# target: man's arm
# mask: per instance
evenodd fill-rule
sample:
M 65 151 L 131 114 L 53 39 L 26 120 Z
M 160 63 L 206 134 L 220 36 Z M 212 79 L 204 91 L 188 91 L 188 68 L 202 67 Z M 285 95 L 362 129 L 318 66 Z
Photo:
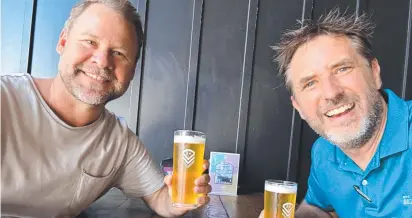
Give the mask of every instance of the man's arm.
M 171 200 L 172 180 L 172 176 L 169 175 L 164 178 L 165 185 L 157 191 L 150 195 L 142 197 L 142 198 L 149 207 L 159 215 L 163 217 L 174 217 L 181 216 L 188 212 L 191 209 L 173 207 Z M 211 192 L 211 187 L 209 184 L 210 178 L 208 174 L 202 174 L 199 178 L 195 179 L 195 192 L 202 195 L 196 200 L 200 207 L 207 204 L 210 200 L 207 194 Z M 209 166 L 209 162 L 205 161 L 203 168 L 205 171 Z
M 173 207 L 172 204 L 171 200 L 168 193 L 168 189 L 166 185 L 154 193 L 148 196 L 144 196 L 142 199 L 144 200 L 148 207 L 152 209 L 157 214 L 163 217 L 174 217 L 182 215 L 186 212 L 184 211 L 180 211 Z

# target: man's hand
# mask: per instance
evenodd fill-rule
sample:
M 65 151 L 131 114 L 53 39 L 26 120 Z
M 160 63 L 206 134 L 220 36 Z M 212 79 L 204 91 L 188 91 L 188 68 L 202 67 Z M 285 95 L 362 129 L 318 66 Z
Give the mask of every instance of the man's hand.
M 194 188 L 196 193 L 201 194 L 198 198 L 197 201 L 199 205 L 199 207 L 201 207 L 209 203 L 210 199 L 208 195 L 207 194 L 211 192 L 211 187 L 209 184 L 210 178 L 208 174 L 204 174 L 195 180 L 195 186 Z M 168 188 L 168 192 L 171 200 L 172 192 L 172 177 L 173 176 L 169 175 L 164 178 L 164 181 Z M 182 214 L 186 213 L 191 209 L 183 208 L 175 208 L 176 213 L 173 214 Z M 203 166 L 203 171 L 207 170 L 209 167 L 209 161 L 205 160 Z

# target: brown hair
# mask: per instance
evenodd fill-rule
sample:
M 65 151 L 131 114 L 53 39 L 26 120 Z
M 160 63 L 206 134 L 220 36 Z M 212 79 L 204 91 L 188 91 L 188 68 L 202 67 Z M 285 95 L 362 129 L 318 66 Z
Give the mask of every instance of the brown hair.
M 321 16 L 317 21 L 307 20 L 302 22 L 298 22 L 299 28 L 286 31 L 281 37 L 280 43 L 272 47 L 276 52 L 275 62 L 278 62 L 279 74 L 284 78 L 286 86 L 289 91 L 293 92 L 288 72 L 289 66 L 294 54 L 299 47 L 304 44 L 320 35 L 329 35 L 346 36 L 351 40 L 358 51 L 369 63 L 373 60 L 372 49 L 372 43 L 371 43 L 374 27 L 373 23 L 371 21 L 370 17 L 364 14 L 358 17 L 355 14 L 349 15 L 343 12 L 342 15 L 337 7 L 329 12 L 326 16 Z
M 83 11 L 89 6 L 96 3 L 103 4 L 109 7 L 125 17 L 125 19 L 134 25 L 136 32 L 137 39 L 138 43 L 138 51 L 136 59 L 136 63 L 139 58 L 140 50 L 143 44 L 144 35 L 140 18 L 140 16 L 137 12 L 136 8 L 127 0 L 80 0 L 72 9 L 68 18 L 65 23 L 64 28 L 67 32 L 70 31 L 75 19 L 80 16 Z

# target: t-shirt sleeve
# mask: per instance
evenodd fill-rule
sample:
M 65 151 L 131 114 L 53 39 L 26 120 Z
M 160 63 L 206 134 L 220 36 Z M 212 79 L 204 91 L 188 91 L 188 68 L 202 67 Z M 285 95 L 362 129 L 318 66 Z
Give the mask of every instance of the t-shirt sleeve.
M 119 174 L 118 174 L 115 186 L 121 190 L 122 190 L 125 195 L 129 197 L 141 197 L 149 195 L 155 192 L 164 186 L 164 175 L 160 168 L 159 163 L 157 165 L 143 144 L 134 133 L 130 131 L 128 149 L 126 161 L 121 169 L 119 169 Z
M 313 156 L 313 152 L 312 151 L 312 164 L 310 169 L 310 173 L 308 181 L 308 189 L 305 197 L 305 201 L 309 204 L 318 207 L 322 209 L 329 209 L 332 207 L 331 206 L 319 182 L 318 177 L 316 173 L 316 161 L 313 161 L 314 160 Z

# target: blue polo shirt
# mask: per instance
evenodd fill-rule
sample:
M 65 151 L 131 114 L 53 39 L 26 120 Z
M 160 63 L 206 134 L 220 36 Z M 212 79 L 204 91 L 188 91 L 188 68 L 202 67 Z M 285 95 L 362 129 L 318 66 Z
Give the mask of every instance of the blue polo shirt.
M 327 141 L 323 138 L 319 138 L 314 144 L 312 150 L 312 162 L 308 184 L 308 190 L 305 199 L 308 203 L 323 209 L 333 208 L 341 218 L 385 217 L 408 218 L 412 217 L 412 101 L 407 102 L 398 97 L 391 90 L 384 90 L 387 94 L 388 108 L 388 115 L 384 133 L 378 148 L 364 172 L 347 156 L 337 147 Z M 355 190 L 354 186 L 358 186 L 358 191 Z M 360 193 L 364 194 L 364 198 Z

